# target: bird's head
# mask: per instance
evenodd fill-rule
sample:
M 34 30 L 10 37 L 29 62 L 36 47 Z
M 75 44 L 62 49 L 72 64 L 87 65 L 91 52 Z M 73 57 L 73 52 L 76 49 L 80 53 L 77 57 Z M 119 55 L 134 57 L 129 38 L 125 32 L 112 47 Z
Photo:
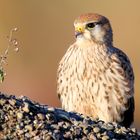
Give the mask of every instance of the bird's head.
M 112 43 L 112 29 L 108 19 L 105 17 L 98 14 L 90 13 L 86 14 L 84 14 L 79 16 L 74 22 L 75 31 L 75 35 L 77 40 L 82 39 L 91 40 L 95 42 L 100 44 L 107 43 Z

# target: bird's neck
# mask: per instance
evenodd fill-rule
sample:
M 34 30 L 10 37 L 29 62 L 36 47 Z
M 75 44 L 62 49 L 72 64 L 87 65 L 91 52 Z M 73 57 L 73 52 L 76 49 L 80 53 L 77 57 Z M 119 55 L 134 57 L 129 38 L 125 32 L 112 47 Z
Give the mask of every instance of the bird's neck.
M 81 48 L 86 48 L 91 46 L 91 44 L 92 46 L 94 42 L 91 40 L 82 38 L 78 38 L 76 41 L 76 45 L 80 47 Z
M 113 44 L 112 46 L 112 42 L 103 43 L 99 42 L 96 42 L 90 39 L 86 39 L 80 38 L 78 39 L 77 39 L 75 43 L 76 45 L 77 46 L 82 49 L 82 48 L 85 49 L 89 49 L 99 51 L 108 51 L 111 47 L 112 49 Z

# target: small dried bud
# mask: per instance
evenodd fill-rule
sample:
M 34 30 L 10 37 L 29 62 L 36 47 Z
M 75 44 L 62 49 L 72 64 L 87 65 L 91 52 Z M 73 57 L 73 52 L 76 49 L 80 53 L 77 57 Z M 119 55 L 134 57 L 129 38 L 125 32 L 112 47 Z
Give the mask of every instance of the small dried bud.
M 13 50 L 16 52 L 20 51 L 19 50 L 19 48 L 17 47 Z
M 6 71 L 5 73 L 4 71 L 4 78 L 7 74 Z
M 15 43 L 14 41 L 14 45 L 17 46 L 18 44 L 17 40 Z
M 14 29 L 13 27 L 13 31 L 18 31 L 18 28 L 16 26 Z
M 18 43 L 17 39 L 12 39 L 12 43 L 13 45 L 17 45 Z

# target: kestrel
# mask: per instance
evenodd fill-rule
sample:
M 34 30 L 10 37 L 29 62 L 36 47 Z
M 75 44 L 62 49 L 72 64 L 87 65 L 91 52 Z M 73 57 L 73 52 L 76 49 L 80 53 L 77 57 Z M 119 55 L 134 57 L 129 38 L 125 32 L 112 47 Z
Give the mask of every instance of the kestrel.
M 78 17 L 74 22 L 76 41 L 69 48 L 61 60 L 59 64 L 58 70 L 57 92 L 60 99 L 62 103 L 62 108 L 68 111 L 73 111 L 81 113 L 86 116 L 90 116 L 94 118 L 98 118 L 106 122 L 116 122 L 126 127 L 129 127 L 133 121 L 134 107 L 134 76 L 132 67 L 129 59 L 125 53 L 113 45 L 113 35 L 111 26 L 109 20 L 105 17 L 101 15 L 92 13 L 87 13 L 89 14 L 84 14 Z

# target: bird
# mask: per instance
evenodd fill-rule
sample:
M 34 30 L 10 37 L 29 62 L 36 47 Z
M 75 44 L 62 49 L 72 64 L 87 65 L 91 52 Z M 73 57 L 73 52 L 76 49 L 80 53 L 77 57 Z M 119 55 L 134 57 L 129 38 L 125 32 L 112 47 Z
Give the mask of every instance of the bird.
M 106 17 L 96 13 L 87 13 L 81 15 L 75 19 L 74 23 L 75 33 L 75 41 L 68 49 L 65 54 L 60 61 L 58 65 L 57 74 L 57 94 L 61 102 L 63 109 L 70 112 L 76 112 L 90 117 L 94 119 L 99 119 L 107 123 L 117 122 L 116 123 L 126 127 L 130 127 L 134 120 L 134 111 L 135 107 L 134 102 L 134 74 L 132 65 L 127 55 L 120 49 L 114 46 L 113 41 L 113 33 L 111 25 L 109 19 Z

